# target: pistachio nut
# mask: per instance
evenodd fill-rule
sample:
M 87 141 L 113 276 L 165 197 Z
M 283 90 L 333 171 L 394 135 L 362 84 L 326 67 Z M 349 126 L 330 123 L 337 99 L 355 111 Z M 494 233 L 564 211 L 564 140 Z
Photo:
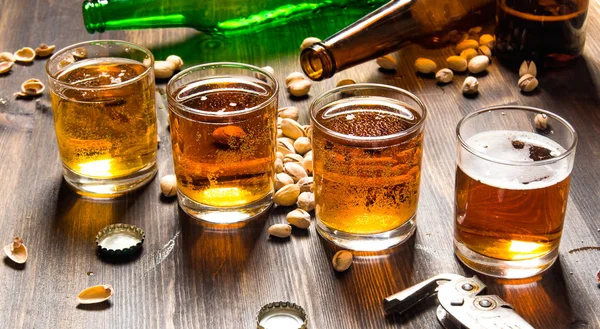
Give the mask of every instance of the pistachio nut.
M 34 52 L 35 52 L 36 56 L 43 57 L 44 57 L 48 56 L 52 54 L 55 48 L 55 45 L 48 45 L 44 43 L 42 43 L 36 48 Z
M 304 154 L 306 153 L 312 149 L 311 142 L 309 138 L 302 136 L 296 139 L 293 144 L 296 152 L 299 154 Z
M 490 49 L 494 47 L 495 39 L 495 37 L 489 34 L 484 34 L 480 36 L 479 41 L 479 45 L 484 45 L 490 48 Z
M 478 53 L 477 49 L 469 48 L 464 50 L 460 53 L 460 57 L 461 57 L 465 58 L 468 63 L 472 58 L 473 58 L 478 55 Z
M 379 66 L 381 69 L 386 70 L 393 71 L 391 70 L 396 70 L 397 63 L 394 57 L 388 54 L 384 56 L 377 58 L 376 62 Z
M 476 26 L 471 28 L 470 28 L 467 33 L 470 35 L 473 35 L 481 33 L 482 29 L 482 27 L 480 26 Z
M 80 47 L 81 48 L 77 48 L 72 52 L 72 56 L 77 60 L 79 60 L 87 58 L 87 49 Z
M 322 41 L 318 38 L 314 37 L 309 37 L 304 39 L 300 46 L 300 49 L 303 50 L 311 46 L 316 43 L 320 42 Z
M 287 214 L 286 217 L 288 223 L 298 228 L 302 229 L 306 229 L 310 226 L 311 222 L 310 220 L 311 218 L 310 214 L 306 211 L 302 209 L 295 209 Z
M 305 157 L 302 162 L 302 166 L 306 172 L 310 175 L 312 175 L 313 171 L 313 160 L 312 156 L 310 157 Z
M 480 45 L 477 40 L 468 39 L 460 42 L 456 45 L 456 53 L 460 53 L 459 54 L 466 49 L 472 48 L 473 49 L 477 49 Z
M 281 189 L 282 188 L 287 185 L 294 184 L 294 182 L 292 178 L 287 174 L 283 172 L 282 172 L 275 174 L 275 189 L 276 191 Z
M 339 250 L 333 257 L 332 261 L 333 267 L 336 271 L 341 272 L 346 271 L 351 265 L 353 261 L 353 257 L 352 253 L 346 250 Z
M 483 45 L 478 48 L 478 54 L 486 56 L 489 58 L 491 58 L 492 54 L 491 49 L 487 46 Z
M 281 159 L 277 158 L 276 158 L 274 162 L 275 170 L 276 173 L 279 173 L 283 172 L 283 161 Z
M 286 118 L 291 119 L 297 121 L 299 117 L 299 110 L 298 108 L 293 106 L 288 106 L 290 107 L 286 107 L 278 109 L 277 113 L 279 118 Z
M 290 153 L 295 153 L 295 150 L 292 143 L 291 143 L 286 140 L 281 139 L 283 138 L 279 138 L 277 142 L 277 151 L 283 154 L 284 156 Z
M 302 155 L 293 153 L 291 153 L 284 156 L 283 163 L 293 162 L 297 163 L 301 163 L 303 160 L 303 159 Z
M 520 67 L 519 72 L 519 77 L 521 77 L 527 74 L 529 74 L 535 77 L 537 76 L 537 68 L 535 62 L 531 61 L 532 62 L 523 61 L 523 62 Z
M 315 206 L 315 198 L 313 193 L 311 192 L 301 192 L 298 197 L 297 200 L 297 207 L 308 212 L 314 210 Z
M 530 74 L 525 74 L 519 79 L 518 83 L 518 87 L 524 92 L 531 92 L 536 89 L 538 85 L 538 81 L 535 76 L 534 76 Z
M 27 249 L 23 243 L 23 239 L 19 237 L 15 237 L 13 241 L 3 247 L 4 253 L 5 251 L 6 256 L 14 262 L 20 264 L 26 263 L 28 257 L 28 253 Z
M 183 64 L 183 60 L 179 56 L 175 55 L 170 55 L 164 60 L 171 63 L 172 65 L 173 63 L 174 70 L 179 70 L 182 68 Z
M 273 199 L 274 203 L 281 206 L 290 206 L 296 203 L 298 197 L 300 193 L 300 187 L 295 184 L 289 184 L 285 185 L 275 192 Z
M 234 149 L 240 147 L 243 139 L 248 135 L 241 127 L 234 125 L 229 125 L 227 126 L 219 127 L 213 131 L 212 136 L 215 143 L 220 145 L 226 147 Z
M 469 72 L 476 74 L 485 71 L 489 65 L 489 58 L 486 56 L 482 55 L 478 55 L 469 61 L 468 66 Z
M 296 121 L 291 119 L 285 118 L 281 120 L 281 128 L 284 136 L 286 136 L 295 140 L 306 135 L 301 125 Z
M 336 87 L 339 87 L 349 85 L 356 84 L 356 82 L 354 80 L 350 79 L 344 79 L 337 82 Z
M 464 72 L 467 68 L 467 59 L 461 56 L 451 56 L 446 59 L 446 61 L 447 67 L 456 72 Z
M 447 83 L 451 82 L 453 78 L 453 74 L 452 70 L 448 69 L 449 68 L 445 68 L 440 70 L 436 73 L 436 80 L 441 83 Z
M 177 183 L 176 176 L 174 175 L 166 175 L 160 178 L 160 185 L 161 193 L 166 197 L 171 197 L 177 195 Z
M 303 74 L 299 72 L 292 72 L 286 77 L 285 84 L 286 82 L 286 87 L 289 88 L 291 84 L 295 82 L 300 80 L 304 80 L 305 78 L 304 74 Z
M 284 163 L 284 172 L 291 176 L 293 178 L 294 182 L 298 182 L 301 179 L 308 176 L 306 171 L 303 167 L 303 166 L 297 163 L 293 162 L 287 162 L 289 163 Z
M 278 128 L 277 131 L 277 138 L 283 137 L 283 133 L 282 129 Z
M 475 77 L 469 76 L 464 81 L 462 86 L 462 90 L 463 94 L 467 94 L 468 95 L 477 93 L 478 91 L 479 82 L 478 81 Z
M 291 234 L 292 229 L 290 225 L 286 224 L 274 224 L 269 227 L 267 232 L 269 233 L 267 234 L 280 238 L 286 238 L 290 236 Z
M 279 152 L 276 152 L 276 157 L 279 159 L 283 160 L 284 158 L 284 157 L 283 153 Z
M 425 74 L 429 74 L 435 72 L 437 68 L 437 64 L 432 60 L 427 58 L 417 58 L 414 64 L 416 69 L 419 73 Z
M 159 79 L 167 79 L 171 77 L 176 69 L 176 65 L 173 62 L 169 61 L 155 61 L 154 64 L 154 69 L 155 77 Z
M 297 184 L 300 188 L 300 192 L 314 192 L 314 187 L 313 189 L 314 183 L 313 177 L 309 176 L 308 176 L 301 179 L 297 182 Z
M 534 124 L 536 129 L 541 130 L 546 130 L 548 127 L 548 122 L 547 124 L 548 118 L 546 114 L 539 113 L 541 114 L 537 114 L 534 118 Z
M 309 92 L 311 88 L 312 84 L 309 80 L 303 79 L 304 80 L 299 80 L 292 82 L 288 88 L 289 93 L 293 96 L 297 97 L 301 97 L 307 95 Z

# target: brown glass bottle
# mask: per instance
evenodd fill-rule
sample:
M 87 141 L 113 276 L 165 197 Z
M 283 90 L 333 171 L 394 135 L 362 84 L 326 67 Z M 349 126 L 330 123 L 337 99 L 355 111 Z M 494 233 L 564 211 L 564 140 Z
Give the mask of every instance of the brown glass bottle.
M 396 0 L 388 3 L 330 37 L 303 50 L 301 54 L 301 65 L 305 74 L 313 80 L 321 80 L 331 77 L 338 72 L 367 61 L 382 56 L 411 43 L 417 43 L 431 47 L 442 47 L 449 41 L 448 32 L 460 28 L 468 28 L 483 22 L 492 22 L 495 12 L 495 0 Z

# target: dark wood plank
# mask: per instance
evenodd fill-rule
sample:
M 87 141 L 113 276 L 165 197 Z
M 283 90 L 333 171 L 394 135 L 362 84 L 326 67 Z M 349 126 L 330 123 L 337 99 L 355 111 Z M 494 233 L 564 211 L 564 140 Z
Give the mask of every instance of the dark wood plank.
M 4 192 L 0 202 L 0 242 L 7 243 L 16 235 L 23 236 L 31 254 L 26 266 L 18 267 L 6 260 L 0 266 L 0 322 L 16 328 L 255 328 L 255 314 L 264 303 L 280 300 L 296 301 L 307 310 L 311 328 L 328 329 L 357 328 L 438 328 L 433 299 L 402 316 L 383 316 L 381 299 L 440 272 L 474 275 L 455 260 L 452 250 L 452 226 L 454 191 L 455 125 L 463 115 L 485 106 L 514 103 L 543 107 L 562 115 L 576 127 L 580 137 L 559 261 L 542 276 L 527 280 L 507 281 L 484 278 L 490 292 L 507 299 L 536 328 L 600 328 L 600 291 L 593 275 L 600 269 L 599 250 L 570 251 L 583 247 L 600 245 L 600 188 L 600 118 L 599 103 L 600 51 L 600 3 L 590 2 L 587 45 L 584 57 L 566 69 L 542 73 L 539 93 L 523 96 L 516 87 L 517 74 L 495 62 L 487 76 L 481 78 L 481 95 L 471 100 L 459 93 L 462 75 L 452 84 L 440 88 L 433 80 L 413 74 L 412 61 L 421 56 L 433 57 L 441 64 L 451 51 L 410 47 L 396 53 L 401 70 L 391 75 L 378 71 L 375 63 L 366 63 L 313 86 L 309 98 L 293 101 L 284 91 L 279 94 L 279 106 L 294 105 L 302 108 L 301 121 L 308 122 L 307 108 L 315 96 L 333 87 L 340 78 L 351 78 L 360 81 L 392 84 L 416 92 L 429 108 L 425 145 L 417 234 L 405 244 L 389 252 L 376 254 L 358 253 L 350 272 L 335 274 L 329 262 L 336 249 L 318 237 L 313 226 L 306 232 L 295 232 L 289 241 L 268 241 L 265 227 L 283 221 L 287 209 L 278 208 L 244 228 L 223 232 L 204 228 L 182 213 L 175 202 L 160 197 L 157 179 L 136 193 L 112 201 L 98 202 L 80 198 L 63 183 L 48 95 L 32 101 L 15 100 L 12 94 L 23 81 L 34 76 L 45 81 L 44 60 L 37 60 L 30 66 L 15 65 L 11 73 L 0 77 L 0 181 Z M 215 39 L 188 29 L 121 31 L 90 35 L 82 28 L 79 1 L 0 1 L 0 51 L 12 51 L 44 42 L 56 44 L 58 48 L 89 39 L 124 39 L 149 47 L 159 60 L 173 53 L 181 55 L 187 66 L 213 61 L 238 61 L 274 67 L 280 82 L 290 72 L 299 70 L 297 47 L 276 40 L 283 38 L 300 41 L 314 31 L 319 38 L 332 33 L 315 21 L 247 38 Z M 105 263 L 95 255 L 94 236 L 103 226 L 120 221 L 144 227 L 147 237 L 141 257 L 127 264 Z M 77 306 L 75 296 L 83 287 L 103 283 L 112 284 L 117 292 L 109 303 L 87 307 Z M 173 172 L 165 104 L 158 109 L 161 144 L 158 154 L 159 176 Z

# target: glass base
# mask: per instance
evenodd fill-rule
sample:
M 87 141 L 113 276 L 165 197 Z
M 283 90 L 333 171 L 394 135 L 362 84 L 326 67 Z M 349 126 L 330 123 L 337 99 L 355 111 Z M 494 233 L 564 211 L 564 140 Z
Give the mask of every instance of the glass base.
M 510 260 L 501 260 L 484 256 L 471 250 L 466 245 L 456 240 L 454 242 L 454 250 L 457 257 L 463 264 L 475 271 L 493 277 L 508 279 L 520 279 L 532 277 L 542 273 L 549 268 L 554 263 L 558 256 L 558 247 L 546 254 L 540 257 L 532 259 L 508 261 Z
M 215 207 L 199 203 L 191 199 L 179 191 L 178 192 L 178 198 L 179 206 L 189 215 L 198 220 L 212 224 L 225 224 L 227 225 L 244 222 L 248 221 L 258 216 L 272 207 L 272 199 L 273 193 L 269 193 L 266 197 L 253 203 L 238 207 Z
M 363 251 L 381 251 L 392 247 L 402 243 L 408 239 L 414 234 L 416 227 L 415 214 L 410 219 L 401 226 L 395 229 L 386 232 L 374 234 L 354 234 L 331 229 L 324 224 L 317 218 L 317 231 L 322 237 L 336 245 L 348 250 Z
M 79 194 L 86 197 L 103 199 L 110 198 L 115 198 L 137 189 L 149 182 L 157 173 L 157 167 L 156 162 L 152 162 L 144 168 L 133 174 L 128 176 L 110 179 L 104 178 L 93 178 L 82 176 L 76 173 L 69 168 L 63 165 L 63 174 L 66 182 Z

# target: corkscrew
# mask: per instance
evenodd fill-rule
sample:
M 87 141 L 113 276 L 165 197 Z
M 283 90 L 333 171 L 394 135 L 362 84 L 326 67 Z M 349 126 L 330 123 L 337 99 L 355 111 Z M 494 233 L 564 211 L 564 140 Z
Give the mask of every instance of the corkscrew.
M 436 294 L 440 304 L 437 309 L 436 315 L 442 326 L 447 329 L 533 329 L 533 327 L 517 314 L 512 305 L 505 302 L 499 297 L 495 295 L 478 295 L 486 289 L 486 285 L 475 276 L 468 278 L 455 274 L 440 274 L 388 297 L 384 299 L 383 304 L 386 313 L 403 313 L 427 298 Z

